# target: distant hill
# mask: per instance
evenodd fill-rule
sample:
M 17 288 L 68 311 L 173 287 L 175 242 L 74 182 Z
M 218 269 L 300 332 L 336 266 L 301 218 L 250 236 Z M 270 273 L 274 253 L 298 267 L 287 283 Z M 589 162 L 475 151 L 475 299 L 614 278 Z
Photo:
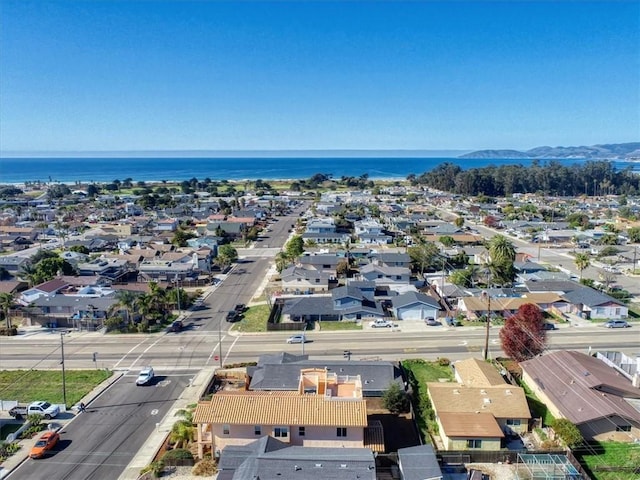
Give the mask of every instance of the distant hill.
M 604 144 L 591 146 L 565 147 L 560 146 L 556 147 L 543 146 L 534 148 L 526 151 L 510 150 L 482 150 L 476 151 L 462 155 L 457 158 L 486 159 L 494 158 L 525 159 L 562 159 L 571 158 L 600 159 L 619 159 L 640 158 L 640 142 L 629 142 L 631 143 L 613 144 Z

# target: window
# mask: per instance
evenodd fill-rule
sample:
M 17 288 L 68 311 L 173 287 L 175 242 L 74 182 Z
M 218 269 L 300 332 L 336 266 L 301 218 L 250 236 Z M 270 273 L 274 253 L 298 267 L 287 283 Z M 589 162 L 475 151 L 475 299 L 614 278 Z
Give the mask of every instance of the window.
M 478 439 L 469 439 L 471 440 L 467 440 L 467 448 L 473 449 L 477 449 L 481 448 L 482 441 Z
M 507 419 L 506 424 L 509 426 L 520 426 L 521 424 L 521 420 L 519 419 Z
M 288 436 L 288 427 L 275 427 L 274 430 L 274 434 L 273 436 L 277 438 L 287 438 Z
M 257 425 L 255 426 L 254 427 L 254 434 L 258 436 L 261 435 L 261 426 Z
M 230 433 L 230 425 L 226 424 L 222 426 L 223 435 L 229 435 Z
M 616 427 L 616 431 L 619 432 L 630 432 L 631 430 L 631 425 L 617 425 Z
M 304 437 L 306 433 L 306 430 L 304 426 L 300 426 L 298 429 L 298 435 L 302 437 Z
M 346 437 L 347 435 L 347 429 L 343 427 L 338 427 L 337 430 L 337 437 Z

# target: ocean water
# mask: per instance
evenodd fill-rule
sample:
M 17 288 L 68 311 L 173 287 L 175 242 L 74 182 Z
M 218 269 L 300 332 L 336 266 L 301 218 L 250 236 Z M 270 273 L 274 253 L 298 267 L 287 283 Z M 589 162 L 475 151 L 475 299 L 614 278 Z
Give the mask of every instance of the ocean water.
M 209 178 L 213 180 L 243 180 L 306 179 L 317 173 L 330 174 L 336 179 L 343 176 L 356 177 L 366 174 L 371 179 L 404 179 L 410 174 L 418 175 L 430 170 L 442 163 L 449 162 L 460 166 L 464 169 L 513 164 L 530 165 L 534 160 L 516 159 L 473 159 L 425 157 L 419 158 L 348 158 L 344 157 L 308 158 L 143 158 L 0 158 L 0 183 L 16 184 L 33 181 L 73 183 L 78 182 L 108 182 L 130 178 L 134 181 L 180 181 L 195 178 L 202 180 Z M 629 167 L 640 170 L 640 163 L 614 161 L 616 169 Z M 582 159 L 558 160 L 564 164 L 584 163 Z

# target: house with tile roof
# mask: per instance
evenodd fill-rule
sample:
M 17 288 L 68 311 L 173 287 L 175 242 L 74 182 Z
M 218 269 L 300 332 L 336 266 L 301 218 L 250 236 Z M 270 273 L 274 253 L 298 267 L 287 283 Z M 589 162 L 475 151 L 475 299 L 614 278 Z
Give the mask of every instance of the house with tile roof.
M 368 426 L 366 401 L 362 395 L 362 383 L 359 377 L 342 376 L 323 368 L 301 369 L 297 391 L 224 391 L 214 394 L 210 400 L 199 402 L 195 410 L 193 420 L 197 427 L 198 455 L 201 459 L 206 452 L 215 453 L 222 451 L 227 445 L 246 445 L 266 434 L 286 443 L 294 446 L 362 448 L 373 445 L 377 451 L 384 451 L 382 428 L 380 424 Z
M 531 416 L 523 389 L 507 383 L 492 365 L 477 359 L 469 359 L 453 363 L 456 382 L 433 382 L 426 385 L 435 412 L 441 438 L 447 450 L 461 450 L 472 449 L 493 450 L 500 449 L 503 438 L 507 435 L 524 433 L 528 431 L 528 426 Z
M 556 418 L 566 418 L 577 426 L 586 440 L 607 440 L 629 442 L 640 440 L 640 388 L 606 363 L 594 357 L 575 351 L 556 351 L 520 363 L 523 373 L 522 379 L 548 408 Z

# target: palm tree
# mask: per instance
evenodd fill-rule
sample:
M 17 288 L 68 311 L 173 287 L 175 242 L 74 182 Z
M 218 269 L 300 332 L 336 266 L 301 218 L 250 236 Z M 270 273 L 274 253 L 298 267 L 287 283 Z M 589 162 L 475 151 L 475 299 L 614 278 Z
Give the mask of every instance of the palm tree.
M 170 441 L 175 444 L 175 448 L 179 448 L 185 445 L 189 442 L 193 440 L 194 436 L 194 427 L 192 423 L 187 419 L 177 421 L 173 426 L 170 435 Z
M 127 290 L 119 290 L 116 295 L 118 302 L 111 307 L 111 312 L 115 312 L 117 310 L 123 310 L 126 312 L 126 316 L 125 320 L 128 325 L 131 321 L 132 314 L 136 312 L 140 295 L 131 291 Z
M 4 292 L 0 294 L 0 309 L 1 309 L 5 319 L 7 329 L 11 329 L 12 325 L 9 313 L 10 309 L 14 306 L 14 299 L 13 294 Z
M 580 273 L 580 281 L 582 281 L 582 276 L 583 270 L 584 270 L 590 266 L 590 256 L 586 253 L 579 253 L 575 255 L 574 262 Z
M 492 261 L 496 263 L 514 263 L 516 256 L 516 251 L 511 241 L 502 235 L 495 235 L 489 242 L 488 250 Z

